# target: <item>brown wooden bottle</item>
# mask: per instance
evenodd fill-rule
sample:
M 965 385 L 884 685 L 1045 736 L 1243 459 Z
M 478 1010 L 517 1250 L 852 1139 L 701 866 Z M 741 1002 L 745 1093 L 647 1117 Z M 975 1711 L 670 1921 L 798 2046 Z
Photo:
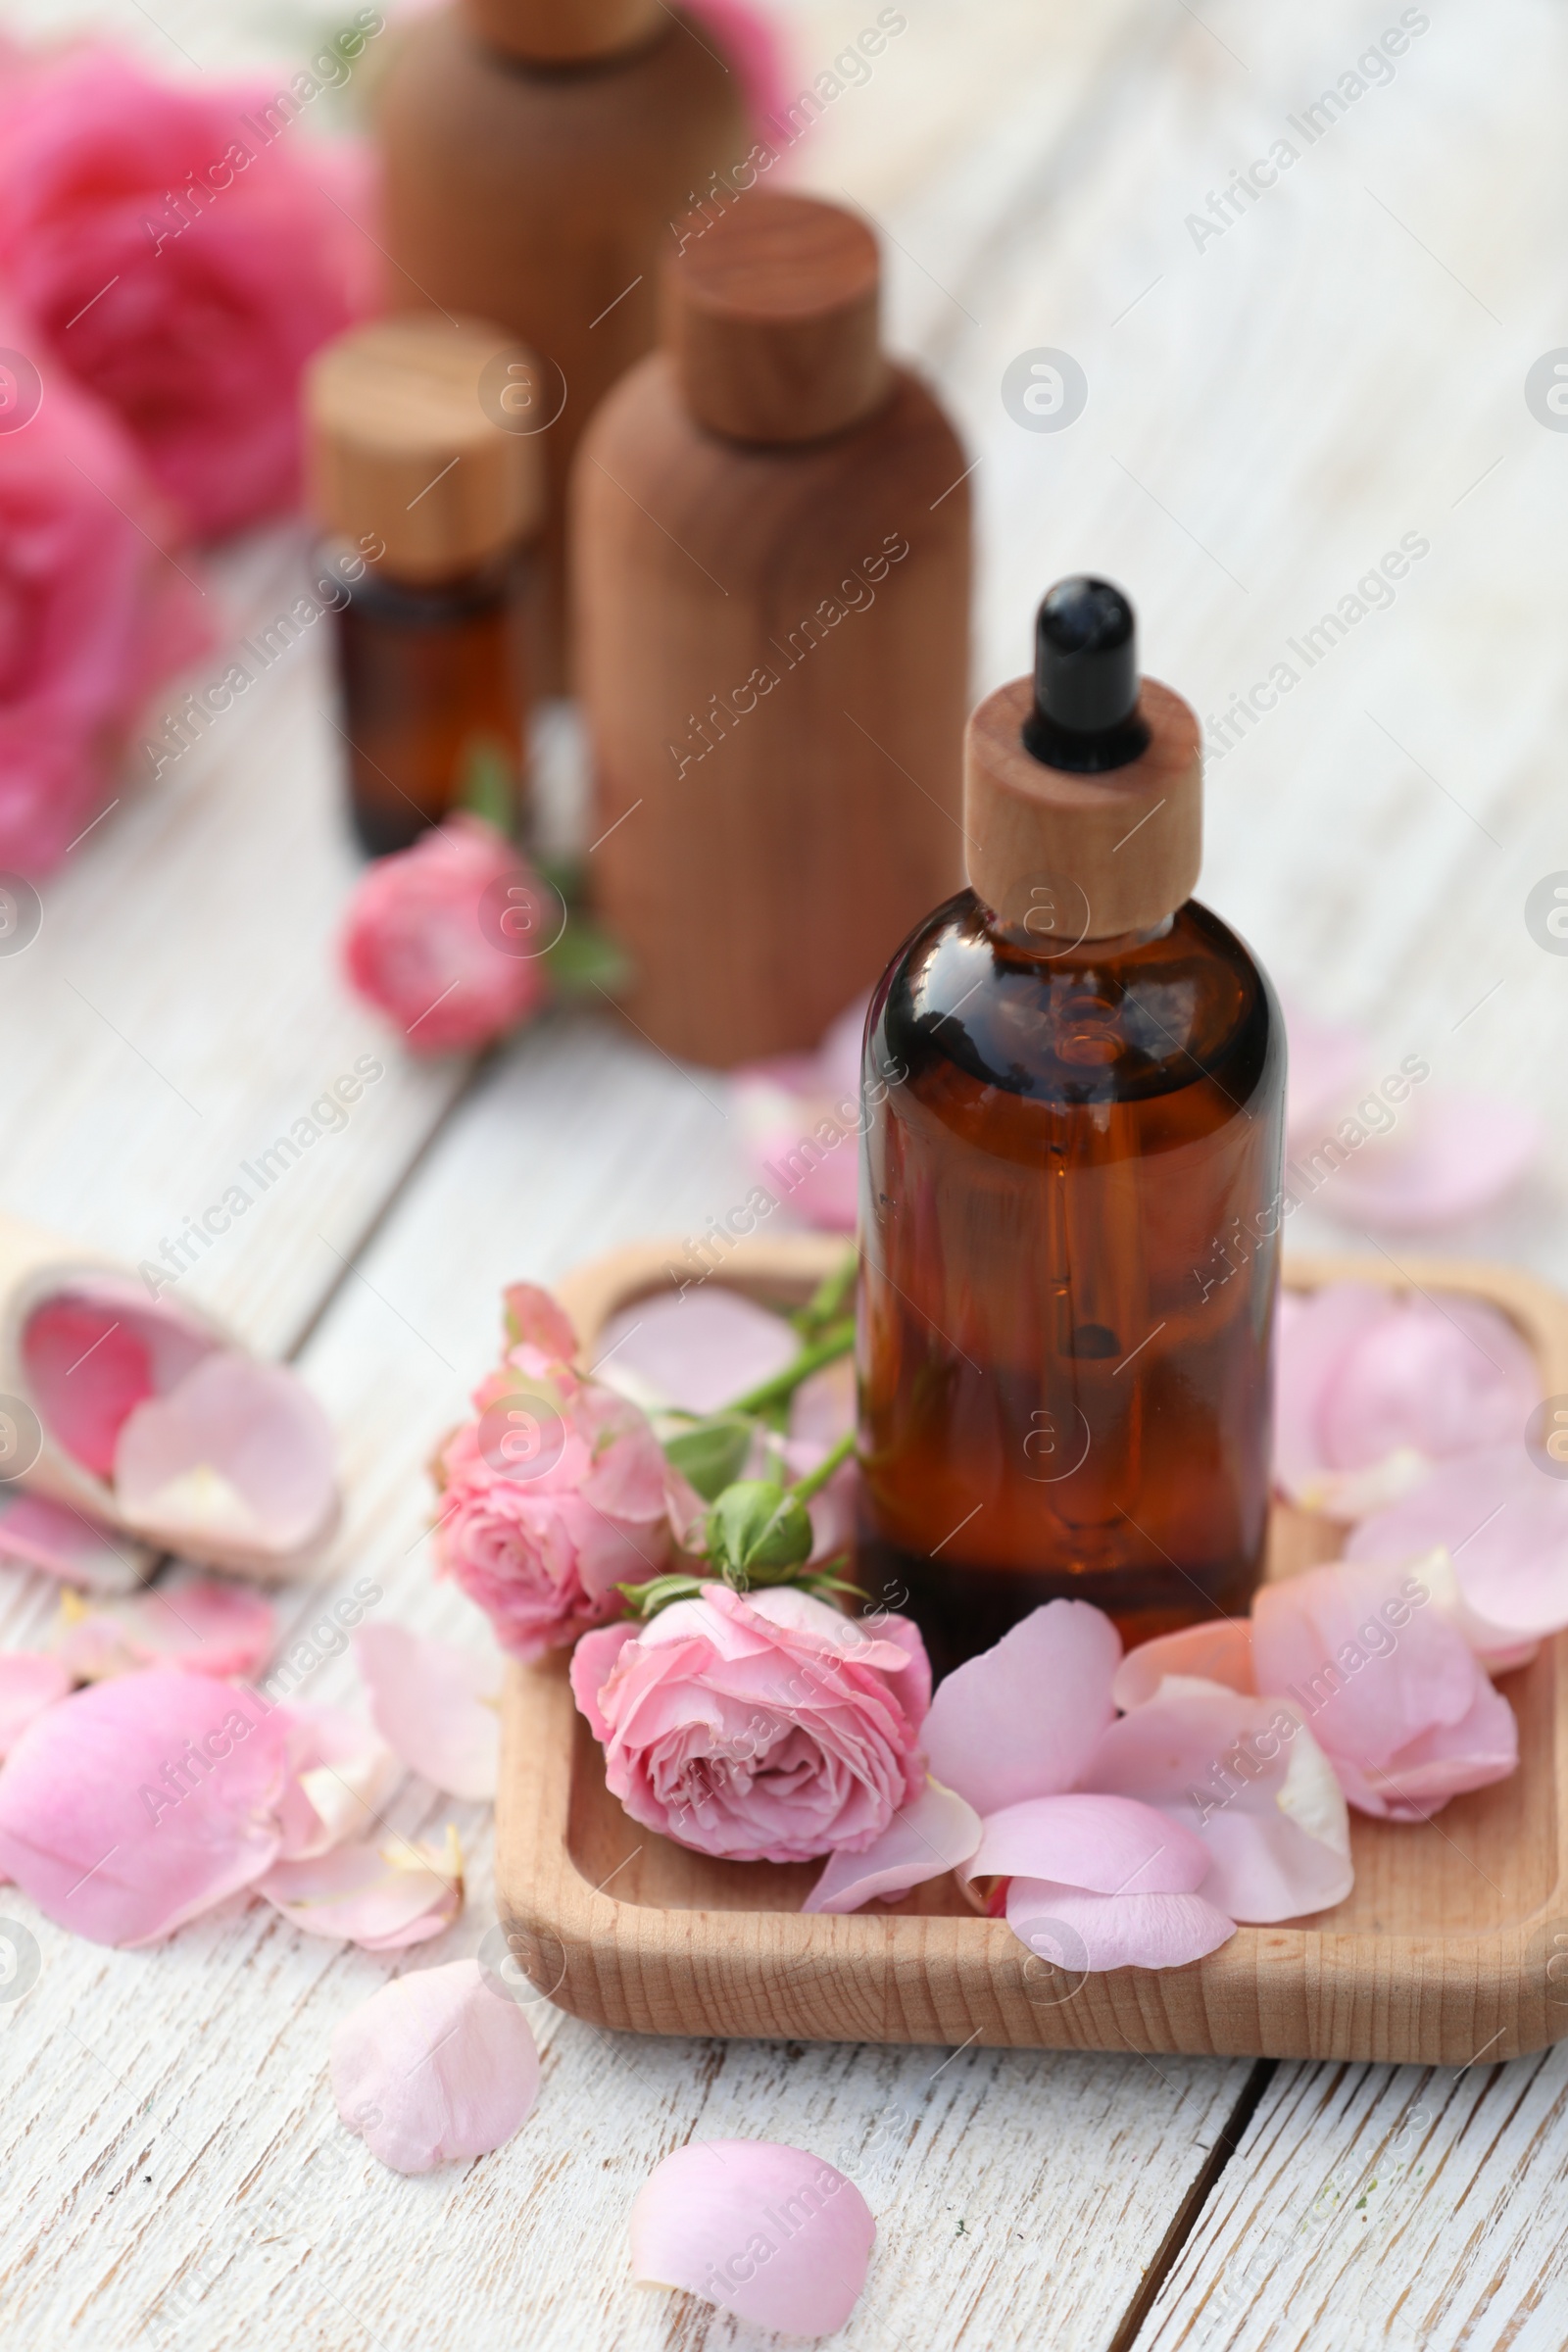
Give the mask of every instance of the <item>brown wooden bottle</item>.
M 547 364 L 537 415 L 550 481 L 536 667 L 541 692 L 561 692 L 564 680 L 564 499 L 568 466 L 582 429 L 608 388 L 655 343 L 658 262 L 698 195 L 716 172 L 727 181 L 745 163 L 753 142 L 737 78 L 712 45 L 662 0 L 456 0 L 401 27 L 378 94 L 390 304 L 397 310 L 430 307 L 498 320 Z
M 526 580 L 522 541 L 538 527 L 544 496 L 537 440 L 504 428 L 481 403 L 481 385 L 498 367 L 536 382 L 535 363 L 497 329 L 432 318 L 385 318 L 351 330 L 316 355 L 305 383 L 313 512 L 331 541 L 326 561 L 343 596 L 335 613 L 335 639 L 352 819 L 361 843 L 375 856 L 406 847 L 455 807 L 476 757 L 496 760 L 519 789 L 526 711 L 521 615 Z
M 1200 735 L 1188 705 L 1137 671 L 1131 608 L 1106 582 L 1063 581 L 1041 608 L 1037 675 L 1000 688 L 972 716 L 964 754 L 970 886 L 927 918 L 894 958 L 871 1004 L 864 1067 L 870 1115 L 861 1152 L 860 1448 L 869 1517 L 859 1582 L 906 1584 L 939 1672 L 985 1647 L 1043 1599 L 1080 1596 L 1108 1610 L 1129 1643 L 1212 1615 L 1245 1612 L 1261 1571 L 1268 1500 L 1285 1065 L 1284 1025 L 1267 979 L 1234 933 L 1189 897 L 1200 858 Z
M 628 950 L 638 977 L 624 1000 L 634 1023 L 665 1052 L 714 1065 L 815 1045 L 835 1016 L 874 980 L 912 920 L 960 879 L 959 760 L 967 693 L 970 529 L 965 455 L 942 410 L 915 375 L 886 359 L 878 339 L 879 262 L 874 237 L 849 213 L 813 200 L 754 191 L 666 264 L 663 345 L 612 392 L 583 441 L 572 483 L 575 650 L 596 775 L 590 880 L 598 909 Z

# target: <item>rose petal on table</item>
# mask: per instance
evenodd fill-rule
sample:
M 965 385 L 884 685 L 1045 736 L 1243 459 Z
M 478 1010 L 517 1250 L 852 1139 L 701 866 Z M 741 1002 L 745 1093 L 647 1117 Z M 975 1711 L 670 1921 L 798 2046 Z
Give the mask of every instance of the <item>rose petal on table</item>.
M 856 1911 L 872 1898 L 893 1899 L 967 1861 L 981 1837 L 981 1819 L 963 1799 L 929 1777 L 915 1800 L 899 1808 L 889 1829 L 861 1853 L 833 1853 L 802 1906 L 803 1913 L 843 1914 Z
M 1462 1634 L 1434 1601 L 1430 1585 L 1410 1566 L 1341 1563 L 1261 1588 L 1253 1602 L 1253 1642 L 1257 1679 L 1265 1691 L 1282 1693 L 1303 1712 L 1353 1805 L 1398 1820 L 1424 1818 L 1451 1795 L 1507 1776 L 1517 1764 L 1517 1726 L 1507 1700 L 1494 1691 Z
M 290 1860 L 312 1858 L 346 1840 L 371 1838 L 384 1829 L 381 1810 L 402 1776 L 401 1762 L 375 1730 L 350 1709 L 306 1705 L 292 1708 L 287 1751 L 293 1776 L 280 1805 L 283 1839 L 280 1858 Z
M 499 1759 L 499 1705 L 504 1667 L 500 1657 L 466 1650 L 390 1622 L 362 1625 L 355 1637 L 356 1657 L 369 1695 L 372 1721 L 403 1762 L 448 1794 L 476 1801 L 495 1798 Z
M 1490 1448 L 1438 1466 L 1418 1491 L 1362 1521 L 1346 1544 L 1348 1560 L 1397 1565 L 1442 1546 L 1449 1554 L 1467 1613 L 1463 1628 L 1484 1659 L 1497 1670 L 1520 1661 L 1540 1639 L 1568 1626 L 1568 1482 L 1543 1474 L 1518 1444 Z
M 1268 1923 L 1312 1913 L 1344 1899 L 1353 1884 L 1347 1803 L 1334 1769 L 1302 1721 L 1300 1710 L 1285 1701 L 1244 1694 L 1217 1684 L 1171 1677 L 1153 1697 L 1108 1727 L 1084 1772 L 1088 1786 L 1131 1795 L 1195 1834 L 1204 1852 L 1208 1873 L 1200 1883 L 1204 1897 L 1237 1921 Z
M 1325 1481 L 1328 1474 L 1346 1466 L 1327 1459 L 1322 1420 L 1326 1403 L 1350 1350 L 1363 1337 L 1396 1311 L 1396 1302 L 1387 1291 L 1365 1283 L 1347 1281 L 1325 1285 L 1297 1306 L 1281 1336 L 1276 1384 L 1274 1467 L 1279 1486 L 1305 1509 L 1325 1509 Z
M 630 2217 L 632 2272 L 637 2282 L 686 2290 L 761 2328 L 811 2338 L 831 2334 L 846 2324 L 863 2285 L 875 2235 L 875 2221 L 857 2186 L 823 2159 L 800 2148 L 764 2140 L 727 2139 L 685 2144 L 663 2159 L 638 2192 Z
M 157 1668 L 97 1684 L 50 1706 L 23 1732 L 0 1773 L 0 1867 L 58 1924 L 98 1942 L 125 1945 L 152 1941 L 264 1876 L 280 1850 L 279 1810 L 287 1779 L 286 1715 L 239 1686 L 172 1668 Z
M 506 1286 L 503 1292 L 505 1325 L 510 1346 L 532 1346 L 553 1361 L 570 1364 L 577 1354 L 578 1339 L 571 1321 L 549 1291 L 537 1285 L 518 1283 Z
M 1423 1232 L 1460 1223 L 1494 1204 L 1518 1182 L 1540 1151 L 1544 1129 L 1536 1112 L 1503 1098 L 1444 1090 L 1416 1099 L 1408 1118 L 1386 1135 L 1370 1137 L 1332 1176 L 1319 1204 L 1339 1219 L 1394 1231 Z
M 462 1909 L 464 1892 L 462 1857 L 451 1830 L 445 1848 L 393 1837 L 380 1843 L 345 1843 L 304 1859 L 279 1861 L 258 1884 L 258 1888 L 296 1928 L 380 1951 L 404 1948 L 441 1934 Z
M 396 1977 L 339 2022 L 331 2038 L 330 2075 L 340 2119 L 383 2164 L 403 2173 L 425 2173 L 443 2161 L 471 2159 L 494 2151 L 516 2132 L 534 2105 L 539 2085 L 539 2058 L 523 2007 L 487 1987 L 476 1961 L 468 1958 Z
M 964 1877 L 1020 1877 L 1056 1882 L 1102 1893 L 1190 1893 L 1200 1887 L 1210 1865 L 1208 1853 L 1191 1828 L 1134 1798 L 1112 1793 L 1071 1793 L 1025 1800 L 985 1818 L 979 1844 L 960 1874 Z
M 1031 1612 L 991 1649 L 956 1668 L 937 1689 L 925 1723 L 922 1740 L 933 1777 L 961 1794 L 983 1817 L 1028 1797 L 1062 1791 L 1072 1786 L 1100 1735 L 1112 1718 L 1111 1683 L 1121 1654 L 1121 1642 L 1107 1616 L 1084 1601 L 1054 1600 Z
M 13 1490 L 0 1495 L 0 1557 L 48 1572 L 66 1583 L 97 1592 L 123 1592 L 139 1586 L 153 1562 L 153 1549 L 89 1515 L 45 1497 Z
M 249 1679 L 264 1665 L 274 1647 L 276 1619 L 273 1605 L 252 1588 L 178 1570 L 161 1585 L 85 1609 L 75 1603 L 57 1652 L 77 1679 L 90 1680 L 162 1663 L 223 1678 Z
M 1445 1298 L 1396 1298 L 1390 1313 L 1367 1326 L 1346 1351 L 1319 1405 L 1318 1423 L 1326 1463 L 1344 1470 L 1369 1469 L 1407 1449 L 1435 1462 L 1517 1439 L 1542 1393 L 1534 1355 L 1516 1327 L 1488 1301 L 1452 1294 Z
M 116 1493 L 128 1522 L 200 1557 L 205 1536 L 286 1556 L 320 1539 L 329 1528 L 335 1511 L 335 1473 L 330 1430 L 315 1399 L 293 1372 L 226 1350 L 214 1350 L 169 1392 L 136 1405 L 122 1427 L 116 1452 Z
M 800 1352 L 800 1339 L 786 1319 L 716 1280 L 635 1301 L 609 1320 L 595 1345 L 595 1376 L 612 1387 L 622 1386 L 646 1409 L 672 1406 L 702 1416 L 718 1410 L 788 1366 Z
M 1254 1692 L 1250 1622 L 1247 1619 L 1221 1619 L 1200 1624 L 1141 1643 L 1125 1655 L 1112 1682 L 1112 1698 L 1118 1709 L 1129 1710 L 1152 1697 L 1167 1675 L 1223 1684 L 1240 1692 Z
M 1014 1878 L 1007 1892 L 1006 1923 L 1035 1955 L 1071 1975 L 1132 1966 L 1152 1969 L 1178 1967 L 1201 1958 L 1221 1946 L 1235 1932 L 1235 1922 L 1198 1893 L 1100 1893 L 1050 1882 Z
M 72 1689 L 72 1675 L 58 1655 L 18 1650 L 0 1653 L 0 1759 L 7 1755 L 26 1727 L 49 1707 L 65 1697 Z

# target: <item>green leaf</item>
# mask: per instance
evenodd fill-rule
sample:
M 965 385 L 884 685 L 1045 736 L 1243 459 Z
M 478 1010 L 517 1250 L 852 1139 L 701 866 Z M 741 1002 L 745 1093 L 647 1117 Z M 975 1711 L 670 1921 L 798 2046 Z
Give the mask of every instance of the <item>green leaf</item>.
M 689 1574 L 668 1574 L 638 1585 L 626 1583 L 615 1587 L 625 1597 L 633 1614 L 649 1620 L 662 1608 L 677 1600 L 696 1597 L 703 1592 L 705 1580 Z
M 584 995 L 599 990 L 612 995 L 624 988 L 632 977 L 634 966 L 615 939 L 581 914 L 572 913 L 561 936 L 541 958 L 556 993 L 561 996 Z
M 505 744 L 495 735 L 480 733 L 470 737 L 465 748 L 457 798 L 459 806 L 485 821 L 510 840 L 514 829 L 517 802 L 517 768 Z
M 722 1414 L 700 1421 L 665 1441 L 663 1448 L 667 1459 L 682 1473 L 705 1500 L 711 1502 L 737 1478 L 753 1443 L 754 1425 L 742 1415 Z

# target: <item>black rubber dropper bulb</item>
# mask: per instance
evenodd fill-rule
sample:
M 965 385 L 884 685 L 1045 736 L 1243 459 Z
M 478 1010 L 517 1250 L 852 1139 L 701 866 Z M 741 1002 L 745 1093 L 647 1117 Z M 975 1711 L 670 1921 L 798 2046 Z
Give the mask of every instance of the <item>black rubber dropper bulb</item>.
M 1131 763 L 1150 746 L 1151 729 L 1138 713 L 1139 678 L 1135 614 L 1129 599 L 1114 583 L 1077 574 L 1057 582 L 1043 599 L 1037 614 L 1033 709 L 1022 729 L 1023 747 L 1040 762 L 1070 772 L 1102 773 Z

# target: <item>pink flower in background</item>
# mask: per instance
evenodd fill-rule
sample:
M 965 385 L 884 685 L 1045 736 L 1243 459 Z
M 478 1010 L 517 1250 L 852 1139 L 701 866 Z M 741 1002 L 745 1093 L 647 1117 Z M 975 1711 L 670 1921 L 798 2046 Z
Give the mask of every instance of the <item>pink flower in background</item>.
M 781 1055 L 737 1068 L 731 1080 L 743 1131 L 755 1168 L 770 1195 L 814 1227 L 853 1233 L 857 1219 L 860 1103 L 860 1050 L 868 999 L 860 999 L 834 1022 L 816 1053 Z
M 168 84 L 108 50 L 87 49 L 31 62 L 12 55 L 0 83 L 0 275 L 28 323 L 26 342 L 47 352 L 120 416 L 139 446 L 152 476 L 195 534 L 219 535 L 285 508 L 297 495 L 300 448 L 297 389 L 302 363 L 352 318 L 366 282 L 365 234 L 348 216 L 359 202 L 336 158 L 313 159 L 300 132 L 285 126 L 300 103 L 263 85 Z
M 779 30 L 771 16 L 742 0 L 691 0 L 686 13 L 711 33 L 719 50 L 730 61 L 741 82 L 752 126 L 760 138 L 774 140 L 790 97 L 784 74 L 784 47 Z
M 200 590 L 163 551 L 171 542 L 170 518 L 119 423 L 46 364 L 40 405 L 27 420 L 0 432 L 0 865 L 38 878 L 52 869 L 101 809 L 124 737 L 149 693 L 205 650 L 215 634 Z M 14 319 L 0 319 L 0 343 L 24 353 L 30 333 Z
M 499 830 L 475 816 L 462 812 L 424 834 L 411 849 L 371 862 L 351 897 L 340 948 L 345 973 L 356 994 L 396 1022 L 412 1052 L 425 1054 L 477 1049 L 536 1012 L 549 991 L 541 954 L 516 952 L 534 940 L 548 944 L 542 921 L 552 896 Z
M 930 1699 L 930 1670 L 917 1629 L 898 1616 L 860 1627 L 800 1590 L 782 1586 L 743 1595 L 715 1581 L 698 1597 L 674 1602 L 642 1627 L 614 1626 L 589 1635 L 576 1646 L 571 1669 L 576 1702 L 605 1747 L 607 1784 L 635 1820 L 702 1852 L 730 1859 L 792 1862 L 869 1847 L 925 1789 L 925 1772 L 916 1750 Z
M 473 1394 L 478 1419 L 460 1428 L 443 1448 L 437 1469 L 442 1492 L 436 1542 L 438 1563 L 488 1615 L 504 1649 L 531 1660 L 620 1612 L 619 1583 L 642 1583 L 661 1573 L 668 1548 L 665 1459 L 640 1409 L 597 1383 L 581 1381 L 566 1365 L 525 1342 Z

